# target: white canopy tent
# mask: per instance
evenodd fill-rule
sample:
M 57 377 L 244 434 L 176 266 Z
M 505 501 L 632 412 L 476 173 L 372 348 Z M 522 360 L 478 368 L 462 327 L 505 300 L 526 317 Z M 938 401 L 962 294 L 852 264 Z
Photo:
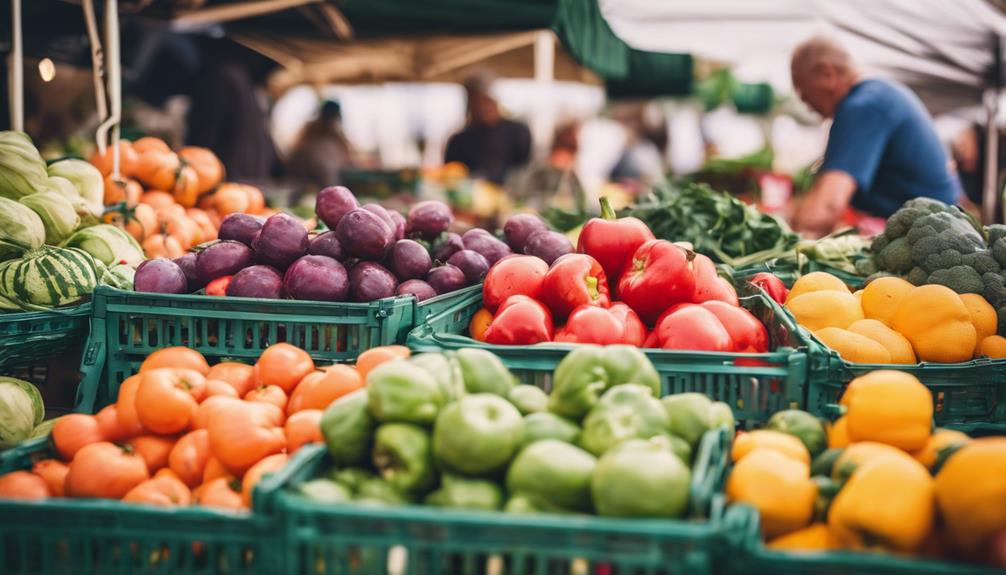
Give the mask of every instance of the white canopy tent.
M 615 34 L 633 48 L 658 52 L 683 52 L 730 65 L 735 75 L 744 81 L 769 83 L 782 92 L 790 92 L 789 59 L 794 47 L 814 34 L 829 33 L 842 40 L 867 73 L 882 73 L 913 87 L 934 114 L 983 106 L 987 125 L 993 125 L 998 111 L 1003 74 L 1003 38 L 1006 34 L 1006 14 L 986 0 L 710 0 L 699 2 L 686 0 L 598 0 L 603 16 Z M 983 217 L 991 221 L 996 203 L 998 173 L 994 161 L 987 162 Z M 987 130 L 986 154 L 989 159 L 997 158 L 998 139 L 995 130 Z

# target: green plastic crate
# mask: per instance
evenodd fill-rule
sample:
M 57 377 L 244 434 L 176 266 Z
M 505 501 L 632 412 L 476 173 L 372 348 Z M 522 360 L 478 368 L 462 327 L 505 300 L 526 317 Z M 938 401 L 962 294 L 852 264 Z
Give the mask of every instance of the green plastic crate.
M 604 565 L 610 566 L 610 573 L 628 573 L 705 575 L 714 572 L 727 555 L 721 550 L 725 541 L 719 523 L 707 519 L 723 504 L 722 488 L 729 455 L 731 433 L 723 429 L 708 432 L 699 447 L 691 487 L 692 520 L 638 520 L 550 514 L 518 515 L 415 506 L 381 507 L 358 505 L 323 505 L 282 489 L 275 493 L 277 510 L 287 535 L 283 573 L 287 575 L 397 573 L 433 575 L 463 573 L 526 573 L 538 575 L 577 573 L 603 573 Z M 281 471 L 288 488 L 313 478 L 329 464 L 324 445 L 304 447 L 307 457 Z
M 419 304 L 411 297 L 390 298 L 367 303 L 345 303 L 141 293 L 101 287 L 94 292 L 92 318 L 92 337 L 84 353 L 81 370 L 86 373 L 77 398 L 81 406 L 89 411 L 98 402 L 107 400 L 123 379 L 135 372 L 143 358 L 159 348 L 177 345 L 192 347 L 207 355 L 254 361 L 267 346 L 279 342 L 288 342 L 305 350 L 315 358 L 337 362 L 352 361 L 362 352 L 373 347 L 403 342 L 410 329 L 428 316 L 441 312 L 472 293 L 481 291 L 480 285 L 435 297 Z
M 765 421 L 776 411 L 803 407 L 808 358 L 791 334 L 797 329 L 792 317 L 780 314 L 763 294 L 741 298 L 742 304 L 759 318 L 768 328 L 773 351 L 768 353 L 749 354 L 675 351 L 643 349 L 663 379 L 663 394 L 699 392 L 731 406 L 738 422 L 746 428 Z M 466 347 L 477 347 L 489 350 L 501 357 L 505 364 L 518 375 L 549 391 L 552 371 L 575 344 L 539 344 L 531 346 L 506 346 L 486 344 L 465 336 L 471 318 L 482 306 L 482 293 L 474 293 L 443 312 L 430 318 L 411 332 L 406 344 L 416 351 L 454 350 Z
M 168 509 L 124 503 L 112 500 L 55 498 L 41 501 L 0 500 L 0 571 L 6 575 L 103 575 L 112 573 L 126 575 L 145 573 L 262 575 L 280 573 L 282 538 L 274 516 L 266 506 L 276 498 L 266 494 L 278 489 L 280 477 L 273 475 L 265 477 L 256 489 L 254 511 L 235 512 L 198 507 Z M 31 467 L 33 462 L 56 455 L 47 438 L 38 438 L 0 455 L 0 474 Z
M 19 366 L 37 364 L 44 360 L 70 353 L 82 345 L 87 336 L 89 324 L 90 304 L 84 304 L 76 307 L 46 311 L 0 314 L 0 372 L 4 373 Z

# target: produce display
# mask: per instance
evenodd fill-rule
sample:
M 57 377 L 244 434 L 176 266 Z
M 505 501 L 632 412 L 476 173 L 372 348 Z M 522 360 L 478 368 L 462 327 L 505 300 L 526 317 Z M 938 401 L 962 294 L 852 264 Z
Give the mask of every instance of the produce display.
M 851 381 L 841 400 L 843 416 L 826 426 L 808 413 L 795 410 L 777 413 L 764 429 L 737 434 L 732 453 L 734 464 L 725 488 L 730 503 L 742 503 L 758 509 L 767 549 L 791 553 L 809 553 L 841 549 L 988 564 L 1000 568 L 1006 567 L 1003 545 L 1006 526 L 1006 437 L 972 438 L 958 431 L 933 428 L 933 396 L 915 377 L 899 371 L 875 371 Z
M 79 497 L 117 499 L 131 503 L 169 507 L 196 505 L 238 510 L 250 507 L 252 490 L 264 474 L 279 470 L 296 450 L 308 442 L 321 441 L 320 423 L 323 409 L 338 398 L 362 388 L 367 372 L 383 361 L 408 355 L 408 349 L 397 346 L 372 348 L 360 356 L 355 367 L 346 365 L 316 366 L 307 352 L 282 342 L 268 347 L 254 365 L 224 361 L 211 367 L 200 353 L 184 347 L 163 348 L 147 356 L 136 373 L 121 383 L 116 401 L 93 415 L 75 413 L 57 418 L 43 429 L 51 438 L 56 457 L 37 461 L 30 471 L 16 471 L 0 476 L 0 498 L 41 499 L 52 497 Z M 0 428 L 2 445 L 8 446 L 31 436 L 45 415 L 37 389 L 23 381 L 0 377 L 0 402 L 6 415 Z
M 431 506 L 504 511 L 508 513 L 595 513 L 601 516 L 675 518 L 684 517 L 688 508 L 691 458 L 703 432 L 734 424 L 729 408 L 696 393 L 660 397 L 660 379 L 652 364 L 637 348 L 629 346 L 582 346 L 569 353 L 556 367 L 549 396 L 536 387 L 521 385 L 496 356 L 486 350 L 468 349 L 444 353 L 426 353 L 383 363 L 368 372 L 365 387 L 337 399 L 323 413 L 320 424 L 332 466 L 317 477 L 293 487 L 300 495 L 323 505 L 348 503 L 391 505 L 413 503 Z
M 513 215 L 504 227 L 505 238 L 515 252 L 528 253 L 502 258 L 489 269 L 483 285 L 483 310 L 474 315 L 469 331 L 475 339 L 497 345 L 529 345 L 544 342 L 622 344 L 652 348 L 722 352 L 758 353 L 768 351 L 768 333 L 764 325 L 742 306 L 732 285 L 719 275 L 711 259 L 681 244 L 655 239 L 648 226 L 635 217 L 616 218 L 602 198 L 603 217 L 591 219 L 582 227 L 576 253 L 564 253 L 552 259 L 542 256 L 537 244 L 549 240 L 558 248 L 569 241 L 559 233 L 538 231 L 532 235 L 527 229 L 545 230 L 545 222 L 530 214 Z M 559 249 L 546 251 L 547 256 L 557 256 Z
M 957 363 L 979 357 L 1006 358 L 1006 338 L 996 334 L 999 319 L 996 309 L 980 295 L 972 293 L 959 294 L 947 287 L 937 284 L 914 285 L 899 277 L 877 277 L 862 290 L 852 294 L 840 279 L 822 271 L 801 276 L 785 298 L 785 306 L 798 322 L 847 361 L 871 364 L 914 364 L 920 362 Z
M 131 287 L 133 271 L 143 260 L 143 252 L 133 238 L 120 229 L 100 222 L 103 214 L 101 173 L 87 162 L 71 159 L 59 160 L 47 166 L 27 135 L 20 132 L 0 131 L 0 311 L 40 311 L 79 304 L 100 284 Z

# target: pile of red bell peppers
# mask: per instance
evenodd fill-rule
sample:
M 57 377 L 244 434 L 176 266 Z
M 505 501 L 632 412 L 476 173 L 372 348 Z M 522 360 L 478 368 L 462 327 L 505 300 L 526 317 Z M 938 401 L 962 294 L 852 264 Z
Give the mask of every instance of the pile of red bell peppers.
M 602 199 L 602 217 L 589 220 L 582 229 L 576 252 L 560 257 L 550 266 L 536 256 L 516 255 L 503 258 L 492 267 L 484 279 L 483 304 L 492 316 L 484 330 L 473 327 L 471 336 L 488 343 L 503 345 L 527 345 L 550 341 L 576 343 L 623 344 L 666 349 L 754 353 L 768 351 L 767 328 L 749 312 L 738 305 L 737 293 L 729 282 L 719 276 L 711 259 L 670 241 L 656 239 L 649 228 L 638 218 L 617 218 Z

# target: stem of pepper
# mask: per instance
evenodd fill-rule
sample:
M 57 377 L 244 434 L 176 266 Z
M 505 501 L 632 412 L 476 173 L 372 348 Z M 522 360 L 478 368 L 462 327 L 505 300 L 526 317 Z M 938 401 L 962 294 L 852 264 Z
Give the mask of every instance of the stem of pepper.
M 601 218 L 607 220 L 613 220 L 617 219 L 615 212 L 611 206 L 608 197 L 602 196 L 599 201 L 601 208 Z
M 596 300 L 599 298 L 598 285 L 598 281 L 596 277 L 588 275 L 585 279 L 585 282 L 589 296 L 590 296 L 591 300 Z

